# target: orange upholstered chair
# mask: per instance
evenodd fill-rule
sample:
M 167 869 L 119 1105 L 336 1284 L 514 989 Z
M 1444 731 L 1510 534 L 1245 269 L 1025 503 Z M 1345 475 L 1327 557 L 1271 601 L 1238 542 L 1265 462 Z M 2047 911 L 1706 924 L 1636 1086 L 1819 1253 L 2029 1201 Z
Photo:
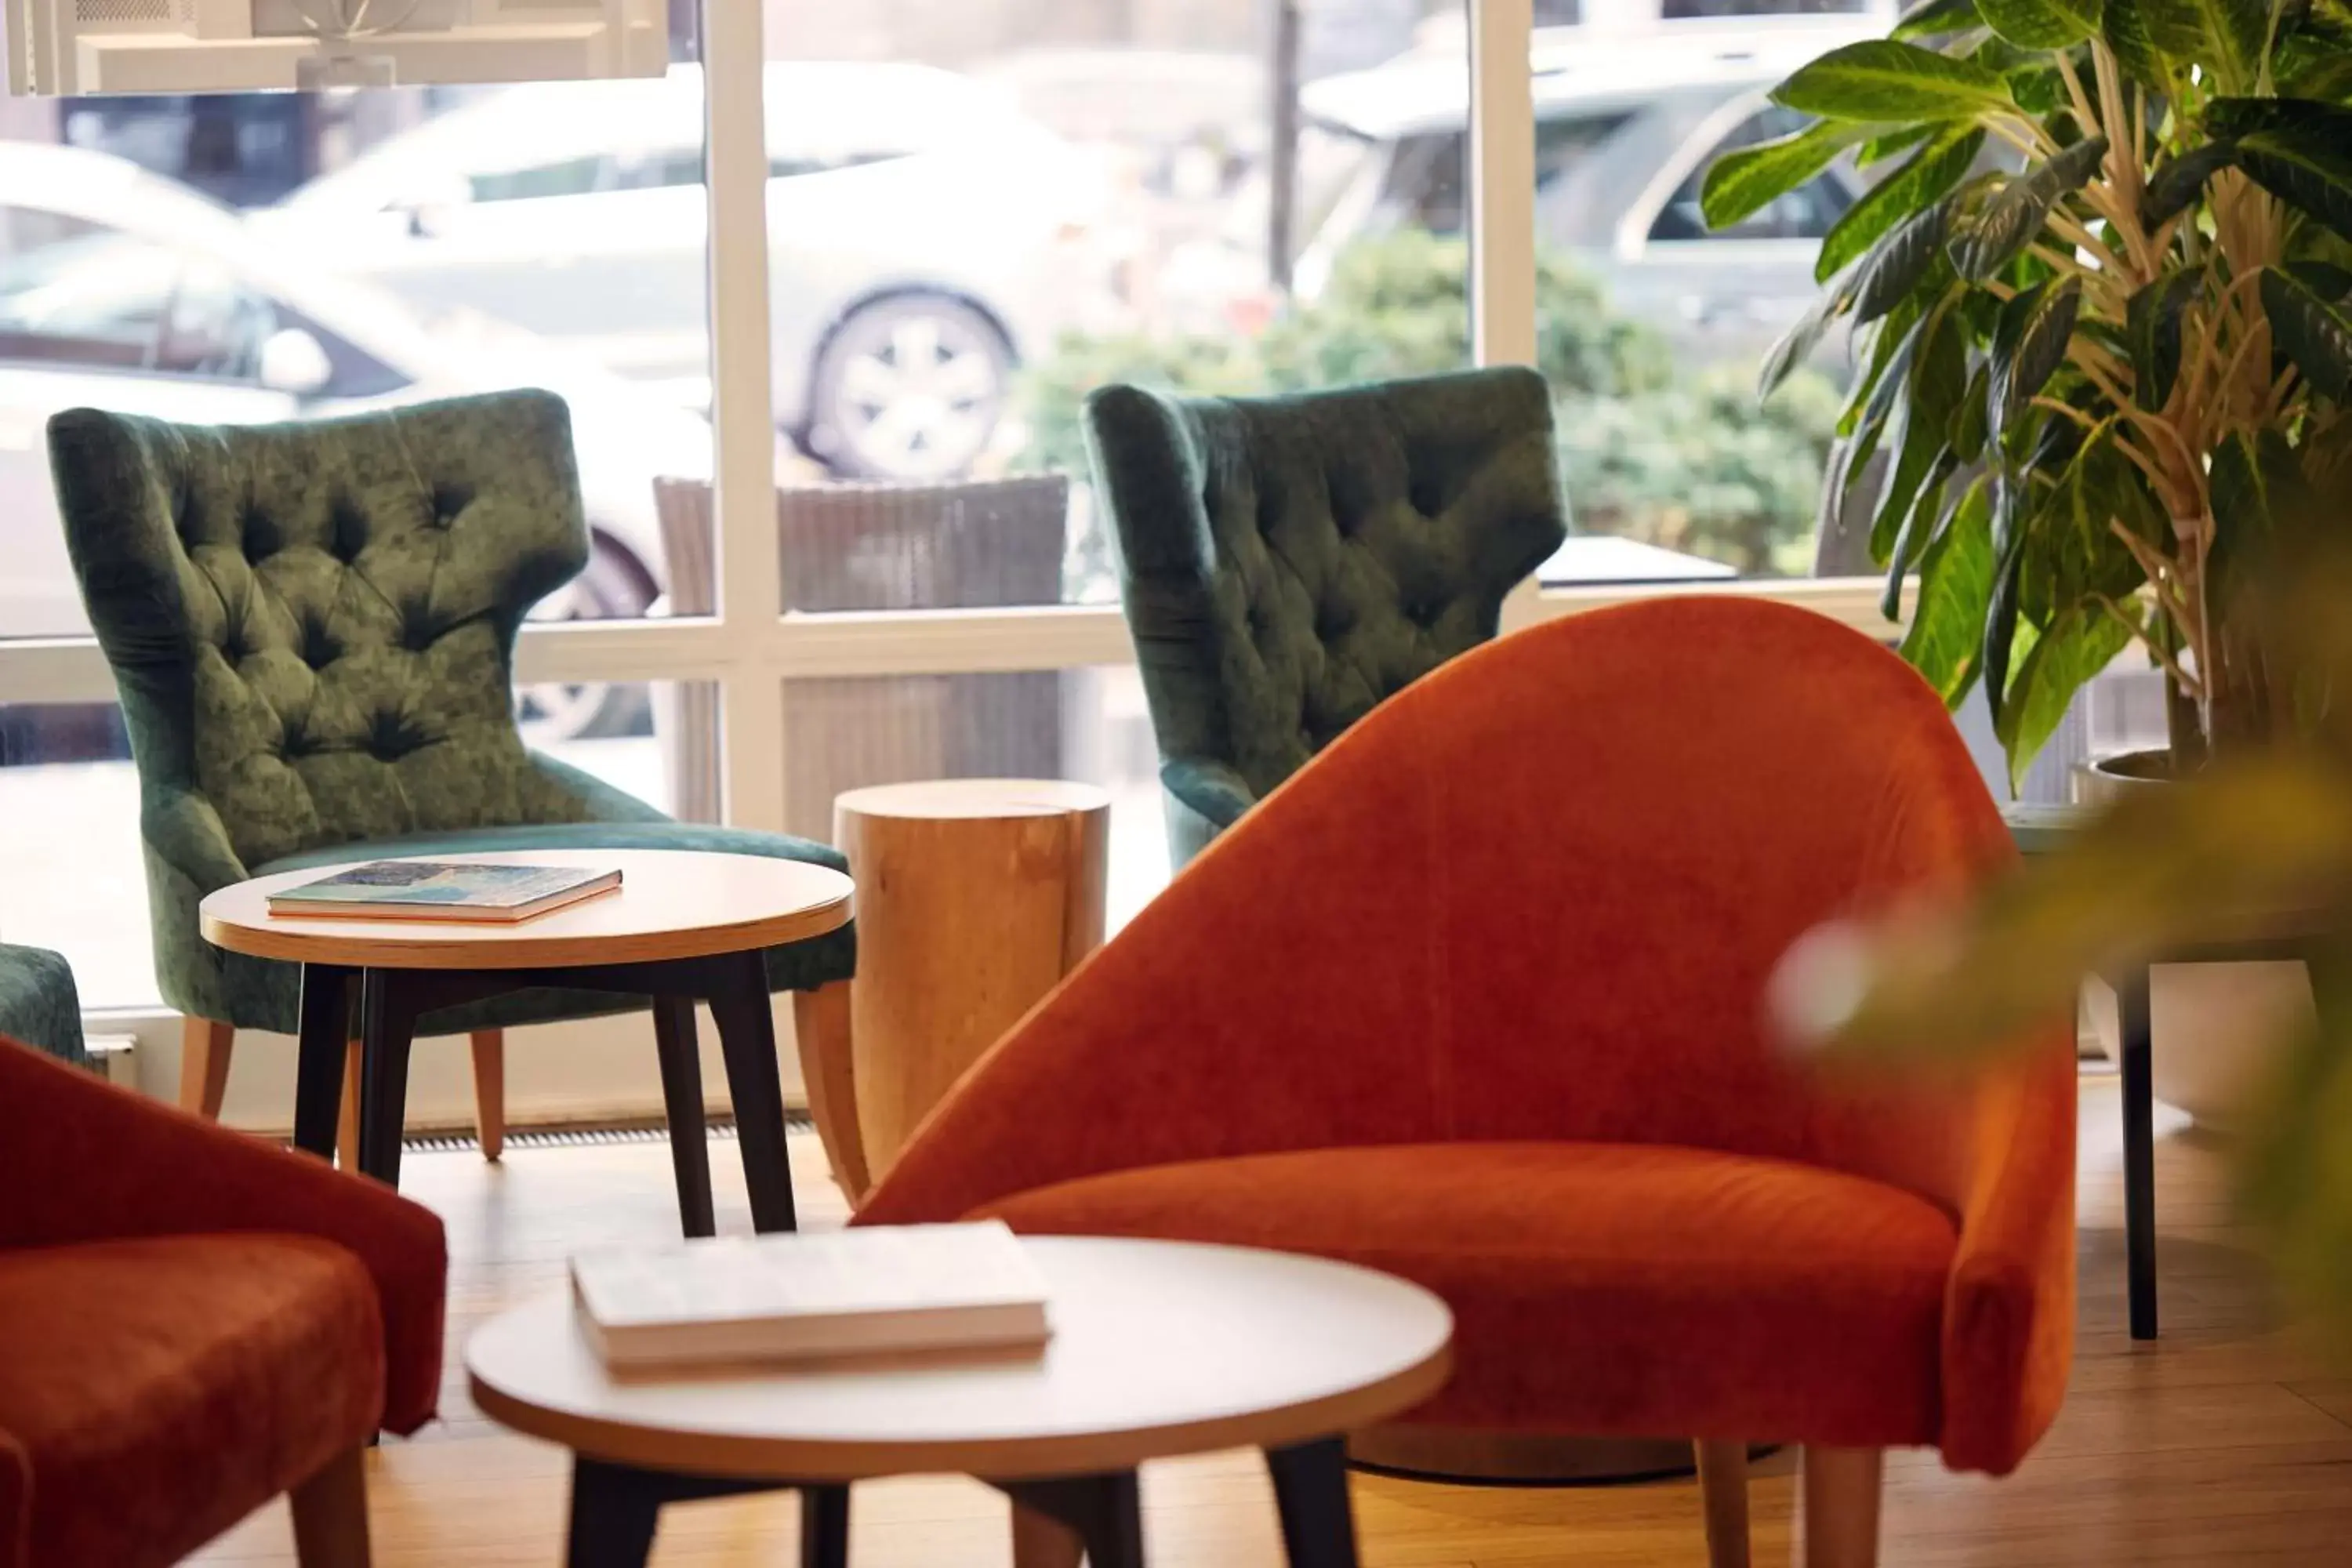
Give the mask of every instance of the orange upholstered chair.
M 432 1416 L 439 1385 L 446 1249 L 438 1219 L 382 1187 L 201 1121 L 0 1039 L 0 1568 L 164 1568 L 278 1494 L 292 1490 L 299 1554 L 305 1568 L 364 1568 L 368 1552 L 361 1454 L 378 1428 L 409 1432 Z
M 857 1215 L 866 1224 L 997 1214 L 1023 1230 L 1213 1239 L 1337 1257 L 1398 1272 L 1441 1292 L 1457 1314 L 1457 1373 L 1411 1420 L 1435 1426 L 1698 1439 L 1721 1562 L 1743 1561 L 1746 1441 L 1805 1444 L 1811 1561 L 1864 1564 L 1874 1559 L 1880 1449 L 1934 1445 L 1953 1468 L 2002 1473 L 2017 1466 L 2059 1407 L 2072 1352 L 2074 1100 L 2071 1037 L 2061 1020 L 2010 1068 L 1936 1088 L 1823 1079 L 1779 1047 L 1762 1015 L 1767 979 L 1790 942 L 1823 919 L 1975 881 L 2013 854 L 1998 812 L 1939 701 L 1895 655 L 1820 616 L 1770 604 L 1694 597 L 1554 621 L 1464 656 L 1380 706 L 1239 824 L 982 1059 L 933 1114 Z

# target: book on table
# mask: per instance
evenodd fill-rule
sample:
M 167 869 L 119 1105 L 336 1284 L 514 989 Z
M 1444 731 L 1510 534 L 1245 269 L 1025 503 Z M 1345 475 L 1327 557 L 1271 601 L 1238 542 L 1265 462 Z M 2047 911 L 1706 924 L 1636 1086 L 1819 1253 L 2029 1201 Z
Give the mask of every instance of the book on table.
M 282 889 L 268 896 L 271 915 L 509 923 L 524 921 L 619 888 L 623 876 L 618 868 L 504 863 L 384 860 L 348 868 L 318 880 Z
M 1040 1344 L 1050 1336 L 1045 1282 L 1019 1240 L 1001 1221 L 692 1240 L 653 1247 L 604 1249 L 574 1255 L 571 1268 L 579 1324 L 609 1367 L 635 1371 L 911 1352 L 997 1349 Z

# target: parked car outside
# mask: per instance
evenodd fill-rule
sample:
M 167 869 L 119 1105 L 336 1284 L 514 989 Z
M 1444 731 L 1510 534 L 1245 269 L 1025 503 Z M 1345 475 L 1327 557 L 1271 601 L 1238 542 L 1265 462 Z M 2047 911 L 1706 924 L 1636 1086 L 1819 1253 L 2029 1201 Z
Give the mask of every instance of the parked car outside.
M 1767 101 L 1769 87 L 1825 50 L 1884 32 L 1884 19 L 1831 15 L 1665 22 L 1629 35 L 1597 36 L 1577 27 L 1540 29 L 1534 50 L 1537 244 L 1575 256 L 1605 282 L 1613 307 L 1653 322 L 1714 358 L 1754 357 L 1813 302 L 1818 243 L 1864 187 L 1862 176 L 1843 162 L 1729 229 L 1710 231 L 1698 210 L 1704 170 L 1721 153 L 1789 132 L 1803 120 Z M 1328 201 L 1296 269 L 1297 289 L 1312 298 L 1340 252 L 1359 239 L 1412 226 L 1451 235 L 1465 229 L 1467 82 L 1460 60 L 1417 52 L 1379 68 L 1307 83 L 1301 110 L 1317 132 L 1351 140 L 1362 149 L 1358 168 Z
M 71 636 L 88 632 L 56 510 L 45 439 L 46 420 L 58 410 L 83 405 L 195 423 L 249 423 L 353 413 L 435 397 L 533 385 L 554 390 L 570 403 L 594 552 L 588 571 L 540 609 L 550 616 L 607 617 L 640 615 L 662 590 L 662 557 L 651 482 L 657 475 L 708 476 L 713 463 L 708 422 L 508 327 L 477 318 L 456 318 L 429 331 L 404 305 L 369 286 L 320 272 L 209 198 L 110 154 L 47 144 L 0 143 L 0 637 Z M 643 703 L 618 688 L 531 689 L 525 712 L 538 739 L 562 738 L 641 721 Z
M 908 63 L 793 62 L 766 67 L 772 332 L 778 424 L 838 475 L 883 479 L 936 479 L 962 474 L 987 448 L 1003 416 L 1013 365 L 1108 288 L 1087 240 L 1108 199 L 1100 163 L 1019 112 L 1010 93 L 944 69 Z M 436 117 L 309 184 L 258 220 L 430 310 L 466 305 L 583 351 L 626 375 L 662 383 L 686 403 L 709 395 L 704 101 L 700 68 L 688 64 L 658 79 L 518 85 Z

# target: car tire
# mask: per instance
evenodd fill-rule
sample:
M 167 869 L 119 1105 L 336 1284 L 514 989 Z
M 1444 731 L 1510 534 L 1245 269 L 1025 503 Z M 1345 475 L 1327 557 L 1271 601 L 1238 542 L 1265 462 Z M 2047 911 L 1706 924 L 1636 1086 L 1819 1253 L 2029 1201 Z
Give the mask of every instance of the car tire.
M 648 689 L 636 684 L 593 681 L 535 683 L 517 689 L 517 717 L 526 743 L 537 750 L 569 741 L 643 733 L 649 728 L 651 713 Z M 646 574 L 626 548 L 600 532 L 593 535 L 590 560 L 581 573 L 534 607 L 533 620 L 628 620 L 643 616 L 652 598 Z
M 986 449 L 1007 409 L 1013 357 L 1003 333 L 985 314 L 962 300 L 932 292 L 888 296 L 854 310 L 826 338 L 812 374 L 806 446 L 838 478 L 908 482 L 949 480 L 961 476 Z

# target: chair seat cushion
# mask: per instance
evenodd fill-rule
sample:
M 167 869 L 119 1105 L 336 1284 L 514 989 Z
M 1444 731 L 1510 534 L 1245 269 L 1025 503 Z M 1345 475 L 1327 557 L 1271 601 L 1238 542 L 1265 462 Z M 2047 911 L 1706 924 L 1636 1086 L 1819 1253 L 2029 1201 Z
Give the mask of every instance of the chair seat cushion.
M 846 858 L 829 846 L 782 834 L 670 820 L 499 826 L 351 843 L 286 857 L 254 869 L 257 875 L 383 858 L 447 856 L 493 852 L 564 849 L 663 849 L 743 855 L 793 860 L 846 871 Z M 421 1035 L 445 1035 L 642 1010 L 644 998 L 541 987 L 426 1015 L 420 1023 Z M 811 990 L 855 973 L 855 925 L 845 925 L 832 932 L 767 951 L 764 959 L 771 991 Z M 299 969 L 292 964 L 275 964 L 284 982 L 272 986 L 270 1007 L 278 1021 L 234 1020 L 241 1026 L 269 1027 L 289 1032 L 298 1026 Z
M 1255 1246 L 1354 1261 L 1417 1281 L 1444 1297 L 1456 1316 L 1456 1369 L 1448 1388 L 1408 1417 L 1418 1423 L 1560 1433 L 1894 1445 L 1934 1442 L 1938 1428 L 1938 1351 L 1944 1293 L 1958 1238 L 1952 1218 L 1925 1199 L 1874 1182 L 1799 1164 L 1676 1147 L 1565 1143 L 1449 1143 L 1306 1151 L 1149 1167 L 1034 1189 L 988 1206 L 1020 1231 L 1152 1237 Z
M 256 1234 L 165 1237 L 0 1252 L 0 1444 L 29 1475 L 28 1563 L 138 1568 L 172 1563 L 371 1435 L 382 1416 L 385 1382 L 383 1338 L 375 1290 L 358 1258 L 319 1239 Z

